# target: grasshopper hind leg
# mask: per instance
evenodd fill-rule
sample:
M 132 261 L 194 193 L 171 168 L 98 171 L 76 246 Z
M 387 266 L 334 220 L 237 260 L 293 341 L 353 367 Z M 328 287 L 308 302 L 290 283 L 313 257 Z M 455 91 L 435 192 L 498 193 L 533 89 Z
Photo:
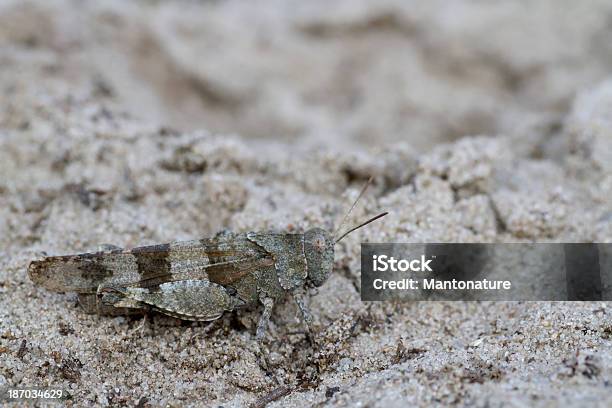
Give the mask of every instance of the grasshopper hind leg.
M 141 302 L 126 297 L 121 291 L 121 289 L 117 289 L 110 287 L 104 287 L 100 286 L 97 291 L 96 297 L 97 301 L 97 307 L 99 311 L 109 307 L 117 309 L 139 309 L 146 310 L 147 306 Z
M 102 316 L 138 315 L 144 313 L 143 305 L 134 305 L 123 307 L 119 306 L 114 306 L 110 304 L 101 302 L 97 294 L 91 294 L 78 294 L 78 304 L 83 311 L 88 314 L 96 314 Z
M 147 288 L 135 288 L 131 287 L 118 289 L 122 295 L 129 300 L 150 306 L 155 310 L 164 314 L 186 320 L 199 321 L 210 321 L 218 319 L 226 311 L 231 311 L 237 307 L 242 306 L 244 302 L 235 296 L 231 296 L 223 286 L 204 280 L 182 280 L 162 284 L 156 289 L 152 291 Z

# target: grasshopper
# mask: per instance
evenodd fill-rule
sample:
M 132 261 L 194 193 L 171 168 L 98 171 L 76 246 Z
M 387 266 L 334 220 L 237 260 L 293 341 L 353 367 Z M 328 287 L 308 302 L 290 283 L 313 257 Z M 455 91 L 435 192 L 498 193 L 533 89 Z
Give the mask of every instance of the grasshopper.
M 196 321 L 211 321 L 219 318 L 224 312 L 261 303 L 264 308 L 256 329 L 256 338 L 261 339 L 264 335 L 275 302 L 288 294 L 292 294 L 309 328 L 311 319 L 305 300 L 305 289 L 321 286 L 328 278 L 333 268 L 335 245 L 348 234 L 384 216 L 385 212 L 351 229 L 337 238 L 323 228 L 314 228 L 302 233 L 250 232 L 238 234 L 224 231 L 211 238 L 124 249 L 108 245 L 100 252 L 48 257 L 29 263 L 28 274 L 31 280 L 49 290 L 59 292 L 77 292 L 80 303 L 88 313 L 114 314 L 133 311 L 154 310 L 180 319 Z M 368 186 L 368 182 L 340 225 L 342 225 Z

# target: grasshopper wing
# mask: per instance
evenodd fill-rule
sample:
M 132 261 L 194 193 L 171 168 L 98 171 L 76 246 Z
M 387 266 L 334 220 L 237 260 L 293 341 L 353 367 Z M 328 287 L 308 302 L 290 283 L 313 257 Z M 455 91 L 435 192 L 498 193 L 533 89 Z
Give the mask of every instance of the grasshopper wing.
M 129 250 L 113 250 L 105 252 L 89 253 L 74 255 L 47 257 L 41 260 L 32 262 L 27 270 L 31 280 L 50 290 L 61 292 L 94 293 L 101 287 L 138 287 L 151 289 L 164 283 L 185 280 L 206 280 L 223 285 L 231 283 L 259 268 L 274 262 L 269 254 L 242 235 L 225 235 L 220 237 L 206 239 L 140 247 Z

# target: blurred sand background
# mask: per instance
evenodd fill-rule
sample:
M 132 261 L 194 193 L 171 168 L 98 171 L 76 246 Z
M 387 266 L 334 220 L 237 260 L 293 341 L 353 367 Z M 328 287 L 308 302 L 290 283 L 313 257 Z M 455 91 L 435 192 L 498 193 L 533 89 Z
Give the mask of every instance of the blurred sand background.
M 342 406 L 395 407 L 449 404 L 468 406 L 612 406 L 612 309 L 607 303 L 499 302 L 362 303 L 359 298 L 359 242 L 517 242 L 521 241 L 612 242 L 612 3 L 608 1 L 545 1 L 492 3 L 479 1 L 265 1 L 51 1 L 0 1 L 0 387 L 61 386 L 74 396 L 68 406 L 246 406 L 285 386 L 288 394 L 268 406 Z M 374 184 L 351 218 L 356 222 L 385 209 L 391 215 L 343 241 L 337 249 L 335 273 L 310 301 L 318 331 L 315 344 L 307 343 L 292 301 L 276 307 L 267 339 L 258 344 L 253 333 L 260 310 L 228 315 L 211 325 L 155 316 L 140 330 L 141 318 L 91 316 L 79 312 L 73 295 L 55 294 L 33 286 L 26 276 L 27 263 L 43 255 L 92 251 L 105 242 L 125 247 L 210 236 L 222 229 L 300 231 L 313 226 L 333 229 L 370 174 Z

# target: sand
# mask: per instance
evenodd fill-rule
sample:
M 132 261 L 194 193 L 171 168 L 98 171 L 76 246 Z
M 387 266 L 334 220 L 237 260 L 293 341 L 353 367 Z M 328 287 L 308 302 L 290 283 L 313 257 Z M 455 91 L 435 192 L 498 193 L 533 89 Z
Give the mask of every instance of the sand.
M 612 31 L 610 2 L 545 2 L 490 4 L 469 1 L 404 3 L 398 1 L 270 2 L 265 5 L 236 1 L 194 2 L 87 2 L 55 1 L 2 1 L 0 9 L 0 387 L 59 386 L 72 394 L 67 406 L 246 406 L 274 399 L 268 406 L 429 406 L 433 404 L 468 406 L 608 406 L 612 404 L 612 308 L 603 302 L 419 302 L 398 304 L 360 301 L 359 242 L 612 242 Z M 314 226 L 334 229 L 370 174 L 375 182 L 350 218 L 355 223 L 384 210 L 391 215 L 345 239 L 337 249 L 334 273 L 310 300 L 316 330 L 311 344 L 304 335 L 297 308 L 291 301 L 276 306 L 267 337 L 258 343 L 253 332 L 261 310 L 245 310 L 210 323 L 190 323 L 155 314 L 144 323 L 138 316 L 105 317 L 81 313 L 72 294 L 53 294 L 31 284 L 25 271 L 29 262 L 42 256 L 93 251 L 102 243 L 128 247 L 210 236 L 223 229 L 301 231 Z

